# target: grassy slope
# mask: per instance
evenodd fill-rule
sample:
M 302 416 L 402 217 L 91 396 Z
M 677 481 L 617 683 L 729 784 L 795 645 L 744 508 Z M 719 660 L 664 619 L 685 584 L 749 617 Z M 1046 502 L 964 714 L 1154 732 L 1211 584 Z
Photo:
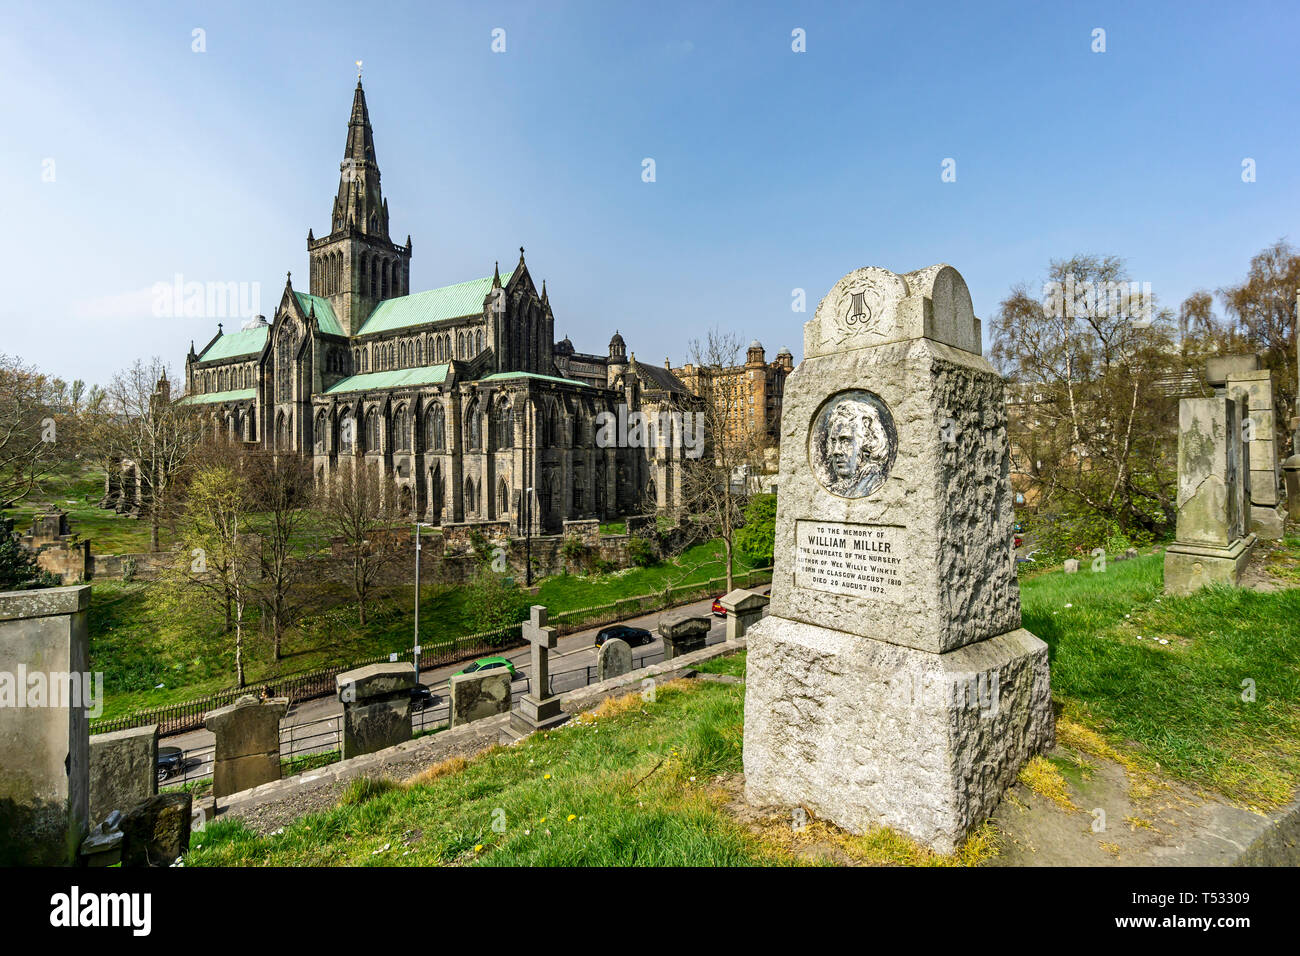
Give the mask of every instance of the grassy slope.
M 325 814 L 302 818 L 276 837 L 256 838 L 236 820 L 211 826 L 190 864 L 401 864 L 606 865 L 791 863 L 798 843 L 787 824 L 751 830 L 734 821 L 712 776 L 739 772 L 744 686 L 702 683 L 688 687 L 669 685 L 649 704 L 633 695 L 587 719 L 518 748 L 497 749 L 468 763 L 452 761 L 407 787 L 357 784 L 341 806 Z M 1039 573 L 1021 584 L 1025 626 L 1051 645 L 1053 695 L 1070 724 L 1091 729 L 1135 764 L 1261 808 L 1278 806 L 1300 785 L 1300 589 L 1268 594 L 1213 589 L 1182 599 L 1161 595 L 1161 556 L 1110 564 L 1105 573 Z M 841 862 L 946 864 L 979 861 L 988 853 L 988 834 L 980 830 L 957 857 L 937 858 L 887 830 L 855 838 L 822 830 L 820 836 L 835 841 Z M 701 667 L 717 673 L 743 673 L 743 654 Z M 1255 680 L 1255 702 L 1242 701 L 1241 681 Z M 496 810 L 504 811 L 504 831 L 491 827 Z
M 222 621 L 198 610 L 182 619 L 153 607 L 153 585 L 143 583 L 95 582 L 91 611 L 91 667 L 105 673 L 105 718 L 202 696 L 232 686 L 234 670 L 233 639 L 222 635 Z M 255 614 L 249 625 L 244 652 L 247 681 L 255 682 L 282 674 L 297 673 L 410 648 L 413 627 L 412 586 L 399 587 L 386 601 L 371 607 L 367 626 L 361 628 L 345 587 L 323 584 L 313 602 L 316 611 L 286 637 L 283 659 L 277 664 L 271 658 L 269 641 L 261 637 Z M 559 575 L 541 581 L 538 601 L 548 606 L 552 613 L 608 603 L 621 598 L 661 592 L 665 587 L 704 582 L 722 574 L 722 543 L 716 541 L 691 548 L 673 560 L 652 568 L 636 568 L 604 575 L 575 576 Z M 466 611 L 464 589 L 446 585 L 422 586 L 421 621 L 422 644 L 427 649 L 478 629 Z M 741 555 L 737 555 L 736 571 L 750 567 Z
M 382 782 L 355 780 L 337 809 L 297 820 L 275 836 L 256 837 L 238 821 L 217 822 L 195 840 L 186 865 L 416 865 L 469 864 L 518 866 L 718 866 L 795 863 L 795 838 L 787 821 L 775 821 L 757 832 L 739 823 L 725 810 L 727 792 L 714 784 L 718 775 L 735 775 L 741 768 L 743 686 L 704 683 L 684 687 L 680 683 L 661 686 L 652 702 L 635 693 L 609 703 L 558 730 L 511 748 L 498 747 L 468 763 L 454 758 L 426 773 L 427 780 L 403 786 Z M 861 862 L 956 863 L 919 850 L 886 830 L 869 836 L 842 840 L 841 853 Z

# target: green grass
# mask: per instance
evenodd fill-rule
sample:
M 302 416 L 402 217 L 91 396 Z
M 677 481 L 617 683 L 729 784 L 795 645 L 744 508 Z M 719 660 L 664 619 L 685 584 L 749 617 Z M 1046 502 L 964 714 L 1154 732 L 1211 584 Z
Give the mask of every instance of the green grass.
M 729 675 L 743 678 L 746 672 L 747 652 L 743 650 L 735 654 L 713 658 L 696 665 L 694 669 L 700 672 Z
M 223 620 L 199 607 L 182 618 L 154 606 L 156 584 L 141 582 L 94 581 L 90 615 L 91 668 L 105 673 L 104 719 L 202 697 L 234 686 L 234 638 L 223 634 Z M 270 639 L 262 634 L 256 608 L 248 612 L 244 652 L 246 679 L 249 684 L 410 649 L 413 630 L 412 585 L 396 587 L 369 605 L 367 625 L 359 626 L 349 590 L 340 583 L 318 585 L 311 601 L 312 613 L 285 635 L 280 662 L 273 660 Z M 675 559 L 655 567 L 584 576 L 558 575 L 541 581 L 538 601 L 548 606 L 551 614 L 610 603 L 618 599 L 662 592 L 665 587 L 701 583 L 722 575 L 721 541 L 693 546 Z M 427 655 L 456 638 L 479 631 L 466 606 L 467 590 L 454 585 L 430 584 L 421 587 L 421 642 Z M 736 571 L 748 569 L 750 564 L 738 554 Z
M 1162 555 L 1123 562 L 1110 562 L 1105 573 L 1091 573 L 1086 562 L 1074 576 L 1055 571 L 1035 576 L 1022 584 L 1023 624 L 1050 645 L 1053 697 L 1061 704 L 1064 716 L 1099 732 L 1118 749 L 1127 748 L 1146 767 L 1249 805 L 1265 808 L 1288 802 L 1300 778 L 1300 588 L 1272 593 L 1214 587 L 1183 598 L 1162 595 Z M 1243 682 L 1253 681 L 1256 700 L 1243 701 Z

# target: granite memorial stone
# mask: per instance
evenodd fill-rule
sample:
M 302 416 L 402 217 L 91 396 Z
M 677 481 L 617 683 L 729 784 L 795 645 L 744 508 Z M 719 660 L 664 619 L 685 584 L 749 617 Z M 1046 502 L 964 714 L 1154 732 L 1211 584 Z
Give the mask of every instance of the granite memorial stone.
M 951 266 L 939 265 L 905 275 L 870 267 L 848 274 L 825 296 L 805 330 L 805 359 L 787 379 L 784 395 L 774 577 L 768 616 L 749 629 L 744 735 L 745 790 L 751 804 L 803 808 L 853 832 L 889 825 L 940 851 L 953 850 L 972 826 L 987 818 L 1026 760 L 1053 742 L 1047 645 L 1022 628 L 1012 540 L 1012 494 L 1002 379 L 981 355 L 981 332 L 965 282 Z

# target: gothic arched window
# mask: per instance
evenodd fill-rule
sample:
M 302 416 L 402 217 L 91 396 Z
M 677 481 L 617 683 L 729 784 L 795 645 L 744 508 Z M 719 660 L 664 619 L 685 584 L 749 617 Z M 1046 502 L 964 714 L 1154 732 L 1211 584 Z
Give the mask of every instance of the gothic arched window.
M 445 442 L 444 433 L 445 418 L 442 404 L 434 403 L 426 414 L 426 448 L 432 451 L 439 452 L 443 451 Z
M 481 329 L 476 332 L 476 341 L 475 354 L 480 354 L 483 350 L 483 333 Z
M 494 424 L 495 440 L 494 445 L 497 450 L 507 450 L 513 447 L 513 417 L 511 408 L 508 402 L 503 401 L 497 406 L 496 419 Z
M 371 452 L 380 450 L 380 442 L 379 419 L 374 408 L 367 410 L 365 421 L 365 451 Z
M 469 407 L 466 417 L 467 443 L 471 451 L 481 451 L 482 427 L 482 418 L 478 401 L 474 400 Z

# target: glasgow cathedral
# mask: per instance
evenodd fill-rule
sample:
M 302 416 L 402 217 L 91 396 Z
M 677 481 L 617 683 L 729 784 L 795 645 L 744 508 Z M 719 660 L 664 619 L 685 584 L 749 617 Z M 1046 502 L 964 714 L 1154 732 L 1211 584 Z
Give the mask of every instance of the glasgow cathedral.
M 186 404 L 199 407 L 207 427 L 232 439 L 310 458 L 318 482 L 328 481 L 338 468 L 361 464 L 381 470 L 396 483 L 403 513 L 436 524 L 506 520 L 514 533 L 557 533 L 566 519 L 613 517 L 681 509 L 681 442 L 649 447 L 600 447 L 594 438 L 600 412 L 657 414 L 692 408 L 696 400 L 669 368 L 640 364 L 616 331 L 605 355 L 578 353 L 568 339 L 554 341 L 554 318 L 545 283 L 539 291 L 525 264 L 523 247 L 510 271 L 414 294 L 408 288 L 412 245 L 392 242 L 364 91 L 358 78 L 328 236 L 308 235 L 309 291 L 295 290 L 290 273 L 271 323 L 260 317 L 237 331 L 220 332 L 198 352 L 192 345 L 186 361 Z

